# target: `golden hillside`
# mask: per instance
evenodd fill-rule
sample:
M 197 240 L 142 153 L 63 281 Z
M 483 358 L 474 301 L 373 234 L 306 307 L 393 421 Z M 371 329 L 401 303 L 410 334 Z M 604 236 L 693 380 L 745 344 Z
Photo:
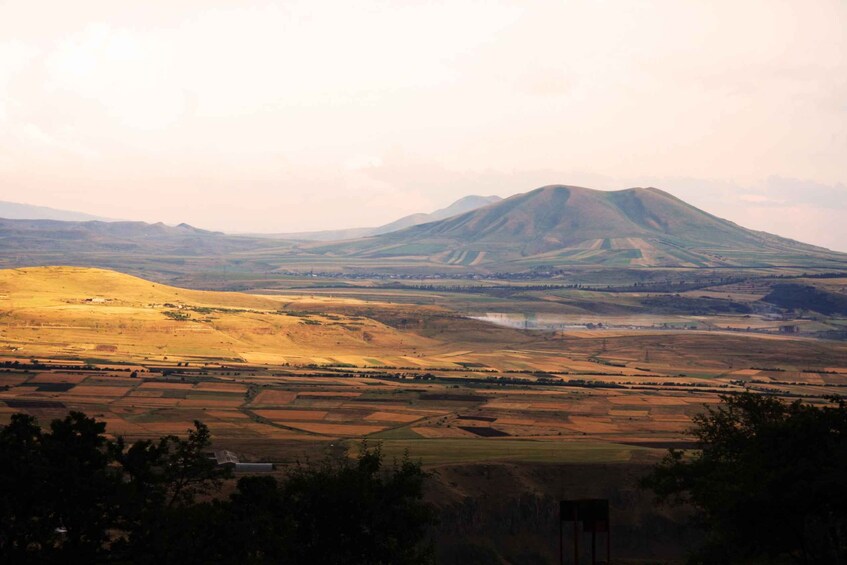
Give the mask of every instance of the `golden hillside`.
M 108 270 L 74 267 L 39 267 L 0 270 L 0 349 L 3 355 L 18 357 L 73 357 L 82 359 L 121 360 L 242 361 L 264 363 L 361 362 L 361 355 L 379 356 L 382 351 L 395 355 L 415 355 L 418 349 L 433 343 L 417 335 L 402 333 L 370 318 L 342 313 L 358 301 L 318 297 L 264 296 L 237 293 L 197 291 L 175 288 Z

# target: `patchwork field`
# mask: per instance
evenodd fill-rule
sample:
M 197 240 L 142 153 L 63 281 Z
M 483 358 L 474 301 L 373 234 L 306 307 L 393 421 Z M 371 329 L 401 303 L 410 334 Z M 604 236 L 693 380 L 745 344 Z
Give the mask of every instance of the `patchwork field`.
M 847 388 L 847 347 L 846 343 L 792 336 L 681 329 L 624 330 L 604 327 L 579 331 L 526 331 L 474 320 L 441 305 L 318 295 L 256 295 L 176 289 L 108 271 L 61 267 L 0 271 L 0 423 L 16 412 L 28 412 L 43 422 L 79 409 L 106 422 L 110 433 L 137 439 L 184 433 L 196 418 L 208 424 L 218 445 L 236 450 L 247 460 L 268 460 L 283 464 L 329 451 L 354 450 L 359 440 L 380 441 L 389 456 L 408 453 L 430 465 L 484 461 L 571 462 L 624 462 L 658 458 L 667 446 L 684 446 L 692 416 L 718 400 L 718 394 L 747 389 L 816 403 Z

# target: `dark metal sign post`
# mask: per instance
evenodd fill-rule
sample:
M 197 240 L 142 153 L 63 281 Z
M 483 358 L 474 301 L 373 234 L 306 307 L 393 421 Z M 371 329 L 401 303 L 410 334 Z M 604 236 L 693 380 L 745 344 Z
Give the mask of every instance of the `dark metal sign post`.
M 610 536 L 609 513 L 609 503 L 607 499 L 581 499 L 577 500 L 560 501 L 560 522 L 559 535 L 560 565 L 564 565 L 563 522 L 573 522 L 574 565 L 579 565 L 579 536 L 578 523 L 583 522 L 583 532 L 591 532 L 591 564 L 596 565 L 596 534 L 600 532 L 606 534 L 606 564 L 610 563 Z

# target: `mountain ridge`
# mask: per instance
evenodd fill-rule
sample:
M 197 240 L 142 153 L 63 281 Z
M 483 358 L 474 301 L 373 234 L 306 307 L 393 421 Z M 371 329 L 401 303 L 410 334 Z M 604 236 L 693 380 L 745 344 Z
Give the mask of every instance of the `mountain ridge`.
M 498 196 L 490 196 L 468 195 L 443 208 L 434 211 L 430 213 L 418 213 L 407 215 L 389 223 L 377 227 L 361 228 L 352 228 L 336 230 L 328 230 L 271 234 L 249 234 L 252 236 L 288 240 L 319 241 L 336 241 L 368 237 L 385 234 L 412 226 L 439 220 L 479 208 L 503 200 Z
M 22 203 L 6 201 L 0 201 L 0 218 L 11 219 L 42 220 L 71 221 L 116 221 L 111 219 L 82 212 L 72 211 L 43 206 L 33 205 Z
M 541 263 L 592 264 L 611 266 L 709 267 L 746 265 L 763 266 L 784 264 L 776 255 L 783 253 L 788 258 L 804 253 L 818 254 L 821 259 L 843 261 L 847 255 L 762 232 L 753 231 L 699 209 L 668 193 L 654 187 L 604 191 L 565 185 L 548 185 L 448 219 L 418 225 L 384 235 L 326 246 L 311 246 L 311 252 L 336 256 L 380 258 L 417 257 L 430 263 L 468 266 Z
M 183 224 L 176 226 L 138 222 L 65 222 L 53 220 L 0 220 L 0 266 L 24 266 L 68 264 L 116 269 L 146 276 L 165 276 L 173 280 L 190 273 L 208 273 L 216 277 L 237 274 L 319 272 L 466 273 L 519 273 L 574 269 L 684 268 L 803 269 L 847 271 L 847 255 L 743 227 L 699 209 L 666 192 L 653 187 L 603 191 L 564 185 L 550 185 L 441 219 L 366 238 L 330 242 L 296 241 L 212 232 Z

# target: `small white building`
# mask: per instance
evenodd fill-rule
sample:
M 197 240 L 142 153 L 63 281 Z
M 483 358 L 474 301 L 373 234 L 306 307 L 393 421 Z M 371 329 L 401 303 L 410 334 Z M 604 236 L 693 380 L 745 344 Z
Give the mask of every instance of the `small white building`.
M 229 466 L 237 473 L 253 473 L 270 472 L 276 468 L 273 463 L 261 463 L 240 462 L 236 454 L 228 450 L 219 450 L 210 454 L 210 459 L 215 459 L 217 466 Z

